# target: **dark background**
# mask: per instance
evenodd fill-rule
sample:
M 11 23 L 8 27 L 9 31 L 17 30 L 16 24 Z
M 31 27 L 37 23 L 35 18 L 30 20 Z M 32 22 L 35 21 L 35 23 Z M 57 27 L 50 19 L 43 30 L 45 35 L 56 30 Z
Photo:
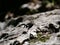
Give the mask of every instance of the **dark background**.
M 19 8 L 21 5 L 26 3 L 30 1 L 28 0 L 0 0 L 0 21 L 4 21 L 4 18 L 7 12 L 11 12 L 14 13 L 19 12 Z
M 26 13 L 28 10 L 29 9 L 25 9 L 21 10 L 19 9 L 21 5 L 22 5 L 31 1 L 32 0 L 0 0 L 0 21 L 4 21 L 4 18 L 7 12 L 11 12 L 15 14 L 13 15 L 17 15 L 22 14 L 22 15 Z M 44 3 L 41 8 L 37 9 L 40 11 L 38 12 L 43 12 L 44 10 L 44 12 L 51 9 L 47 8 L 49 9 L 45 8 L 45 5 Z M 55 5 L 59 5 L 60 7 L 60 0 L 53 0 L 55 1 Z M 47 0 L 51 2 L 53 1 L 51 0 Z M 45 2 L 45 0 L 40 0 L 43 1 L 44 1 L 45 4 Z M 54 9 L 54 8 L 55 7 L 51 8 Z M 20 14 L 20 12 L 21 12 L 21 13 Z

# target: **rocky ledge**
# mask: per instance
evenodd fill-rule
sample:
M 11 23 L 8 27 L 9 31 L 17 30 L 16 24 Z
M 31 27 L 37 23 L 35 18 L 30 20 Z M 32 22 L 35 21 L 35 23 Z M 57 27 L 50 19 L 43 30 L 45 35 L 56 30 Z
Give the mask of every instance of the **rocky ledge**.
M 29 15 L 19 16 L 15 18 L 12 18 L 8 20 L 8 19 L 4 22 L 0 22 L 0 45 L 55 45 L 53 44 L 58 45 L 56 44 L 60 45 L 60 9 L 56 9 L 51 11 L 35 14 L 33 15 Z

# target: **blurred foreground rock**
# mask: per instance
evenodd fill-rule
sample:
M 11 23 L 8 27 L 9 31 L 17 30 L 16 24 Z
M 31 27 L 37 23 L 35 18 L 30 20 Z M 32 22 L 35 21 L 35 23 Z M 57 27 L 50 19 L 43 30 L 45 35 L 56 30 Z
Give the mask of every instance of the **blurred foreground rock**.
M 60 44 L 60 36 L 59 36 L 60 35 L 60 9 L 56 9 L 52 11 L 44 12 L 43 13 L 34 14 L 34 15 L 24 15 L 24 16 L 20 16 L 15 18 L 11 18 L 11 19 L 7 20 L 6 21 L 2 23 L 2 22 L 0 22 L 0 45 L 44 45 L 45 44 L 45 45 L 54 45 L 54 44 L 57 45 L 57 44 Z M 41 40 L 38 40 L 38 39 L 42 39 L 40 37 L 42 37 L 42 38 L 46 38 L 47 35 L 49 36 L 49 39 L 43 42 Z M 42 35 L 40 36 L 40 34 Z M 38 35 L 39 34 L 39 36 Z M 50 35 L 50 36 L 49 35 Z M 40 36 L 40 37 L 39 36 Z M 39 37 L 39 38 L 38 37 Z

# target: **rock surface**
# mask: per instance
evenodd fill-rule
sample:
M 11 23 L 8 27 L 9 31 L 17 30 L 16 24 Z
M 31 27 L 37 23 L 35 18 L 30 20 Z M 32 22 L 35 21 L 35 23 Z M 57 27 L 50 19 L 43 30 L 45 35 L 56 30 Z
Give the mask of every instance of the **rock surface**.
M 0 24 L 1 25 L 3 26 L 0 26 L 0 45 L 45 45 L 43 44 L 48 45 L 52 45 L 56 44 L 54 45 L 60 44 L 60 37 L 57 36 L 60 35 L 60 11 L 59 13 L 60 9 L 55 9 L 55 10 L 42 13 L 34 14 L 35 15 L 30 15 L 26 16 L 28 15 L 21 16 L 14 18 L 13 18 L 2 23 L 1 21 Z M 39 36 L 36 36 L 39 34 L 37 33 L 42 33 L 42 36 L 40 37 L 47 36 L 45 35 L 50 34 L 50 36 L 49 40 L 45 41 L 46 42 L 39 41 L 33 42 L 35 43 L 31 42 L 30 41 L 30 40 L 35 39 L 35 38 Z M 16 25 L 15 26 L 15 24 L 16 24 Z M 34 41 L 35 41 L 36 40 L 34 40 Z

